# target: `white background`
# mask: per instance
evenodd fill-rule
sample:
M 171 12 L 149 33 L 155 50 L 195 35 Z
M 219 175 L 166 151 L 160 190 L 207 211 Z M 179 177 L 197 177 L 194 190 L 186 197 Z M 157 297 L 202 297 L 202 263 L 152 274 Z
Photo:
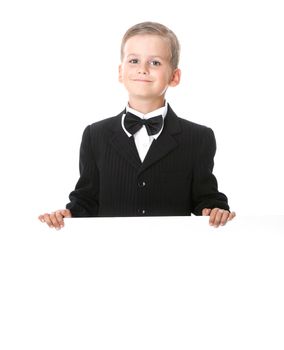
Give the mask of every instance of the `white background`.
M 24 1 L 2 0 L 0 4 L 0 146 L 1 163 L 0 294 L 1 349 L 94 349 L 94 331 L 103 340 L 113 344 L 126 341 L 124 349 L 133 349 L 132 344 L 145 332 L 140 348 L 172 348 L 196 344 L 192 349 L 235 349 L 283 349 L 283 217 L 272 216 L 284 213 L 283 164 L 284 64 L 284 13 L 281 0 L 153 1 Z M 143 221 L 118 219 L 102 221 L 71 221 L 59 234 L 36 221 L 39 213 L 64 207 L 78 178 L 78 158 L 82 132 L 87 124 L 118 114 L 124 107 L 128 97 L 117 78 L 121 37 L 131 25 L 146 20 L 161 21 L 178 35 L 182 47 L 181 58 L 182 80 L 179 86 L 168 91 L 167 99 L 179 116 L 212 127 L 216 135 L 218 148 L 215 160 L 215 173 L 219 181 L 219 188 L 228 195 L 232 207 L 240 216 L 223 230 L 209 231 L 206 218 L 156 219 L 148 218 Z M 140 312 L 142 328 L 131 322 Z M 142 304 L 135 301 L 135 293 L 144 300 Z M 124 329 L 120 319 L 121 314 L 129 329 Z M 162 238 L 163 229 L 170 228 L 169 233 Z M 260 215 L 248 220 L 245 215 Z M 191 277 L 183 280 L 183 271 Z M 139 310 L 131 309 L 131 302 Z
M 283 157 L 284 142 L 282 121 L 284 113 L 284 50 L 283 46 L 284 20 L 283 2 L 279 0 L 259 1 L 246 0 L 234 1 L 145 1 L 141 2 L 125 1 L 10 1 L 0 1 L 0 38 L 1 148 L 1 204 L 7 215 L 10 211 L 36 216 L 40 213 L 64 207 L 78 178 L 78 157 L 82 133 L 87 124 L 118 114 L 124 107 L 128 97 L 117 78 L 121 37 L 130 26 L 141 21 L 149 20 L 158 21 L 168 26 L 177 34 L 182 46 L 180 67 L 182 71 L 182 80 L 180 86 L 168 90 L 167 98 L 176 113 L 181 117 L 209 126 L 214 130 L 217 141 L 217 153 L 215 159 L 215 171 L 219 184 L 219 189 L 229 197 L 231 208 L 239 214 L 284 214 L 283 200 L 284 196 L 283 181 L 284 176 Z

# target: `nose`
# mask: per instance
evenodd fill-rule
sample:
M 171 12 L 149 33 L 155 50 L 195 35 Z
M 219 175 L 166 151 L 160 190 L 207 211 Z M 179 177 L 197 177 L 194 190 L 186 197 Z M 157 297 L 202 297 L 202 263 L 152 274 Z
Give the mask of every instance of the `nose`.
M 141 62 L 138 68 L 138 74 L 142 74 L 144 75 L 148 74 L 147 64 L 145 63 L 143 63 Z

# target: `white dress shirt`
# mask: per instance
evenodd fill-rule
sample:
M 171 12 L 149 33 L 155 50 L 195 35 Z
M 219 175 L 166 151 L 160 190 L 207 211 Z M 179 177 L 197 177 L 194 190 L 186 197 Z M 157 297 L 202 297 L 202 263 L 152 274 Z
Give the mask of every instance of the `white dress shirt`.
M 149 136 L 147 132 L 146 127 L 144 126 L 137 132 L 133 135 L 138 153 L 141 160 L 141 162 L 143 162 L 148 151 L 154 139 L 157 139 L 161 133 L 163 129 L 164 123 L 161 129 L 157 134 Z M 167 102 L 165 102 L 165 106 L 146 114 L 144 114 L 131 108 L 127 105 L 126 110 L 126 112 L 130 112 L 134 114 L 142 119 L 148 119 L 158 115 L 162 115 L 163 119 L 164 119 L 167 113 Z M 121 121 L 122 127 L 128 137 L 129 137 L 133 136 L 125 129 L 124 124 L 124 119 L 126 114 L 123 114 Z

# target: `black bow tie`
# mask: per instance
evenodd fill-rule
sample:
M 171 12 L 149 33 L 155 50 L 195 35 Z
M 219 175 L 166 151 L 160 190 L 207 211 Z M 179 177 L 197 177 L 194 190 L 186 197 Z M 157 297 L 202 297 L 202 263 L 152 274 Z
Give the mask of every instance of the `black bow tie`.
M 148 135 L 154 135 L 158 133 L 161 129 L 163 125 L 163 119 L 162 115 L 160 115 L 147 119 L 142 119 L 135 115 L 129 112 L 127 112 L 125 116 L 124 123 L 125 128 L 129 133 L 133 135 L 142 128 L 143 125 L 145 125 Z

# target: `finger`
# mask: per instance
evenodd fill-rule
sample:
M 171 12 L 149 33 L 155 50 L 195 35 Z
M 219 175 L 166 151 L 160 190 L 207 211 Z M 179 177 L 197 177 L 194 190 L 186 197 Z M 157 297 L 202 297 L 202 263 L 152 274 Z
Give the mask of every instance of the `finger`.
M 46 213 L 43 215 L 43 221 L 44 219 L 43 223 L 44 222 L 51 228 L 53 228 L 54 227 L 52 222 L 50 218 L 50 214 Z
M 219 226 L 221 222 L 222 217 L 224 213 L 224 210 L 222 209 L 218 209 L 216 212 L 216 213 L 213 224 L 215 228 L 219 227 Z
M 228 221 L 231 221 L 236 215 L 236 213 L 235 212 L 231 212 L 229 216 Z
M 209 216 L 211 211 L 211 209 L 205 208 L 202 210 L 202 216 Z
M 53 212 L 49 215 L 49 217 L 52 224 L 52 228 L 53 227 L 58 230 L 59 228 L 60 230 L 60 225 L 57 219 L 56 214 L 57 213 Z
M 212 227 L 214 224 L 216 215 L 219 209 L 217 208 L 213 208 L 215 209 L 212 209 L 210 213 L 209 223 Z
M 38 218 L 42 223 L 45 223 L 44 216 L 45 215 L 39 215 Z
M 225 209 L 221 218 L 220 225 L 222 226 L 226 225 L 227 222 L 230 214 L 230 212 L 226 210 Z
M 57 221 L 59 225 L 59 228 L 62 228 L 64 226 L 63 213 L 61 213 L 65 211 L 61 210 L 63 211 L 59 210 L 55 212 L 55 216 Z

